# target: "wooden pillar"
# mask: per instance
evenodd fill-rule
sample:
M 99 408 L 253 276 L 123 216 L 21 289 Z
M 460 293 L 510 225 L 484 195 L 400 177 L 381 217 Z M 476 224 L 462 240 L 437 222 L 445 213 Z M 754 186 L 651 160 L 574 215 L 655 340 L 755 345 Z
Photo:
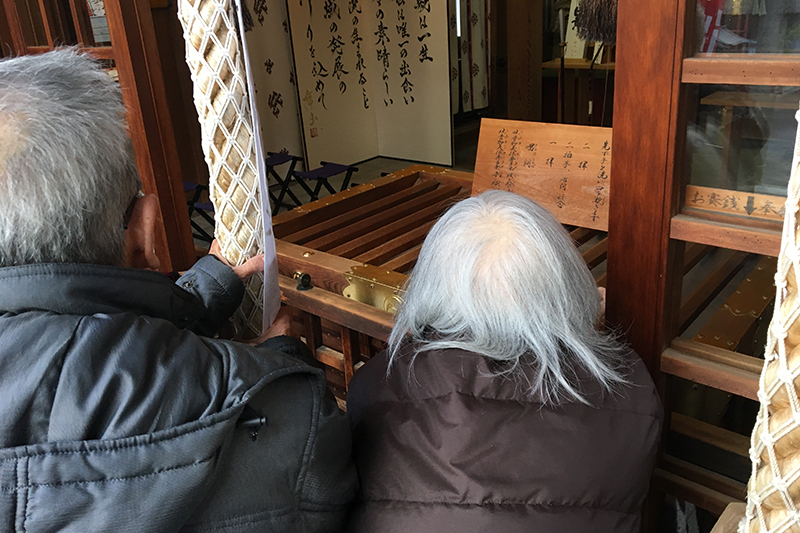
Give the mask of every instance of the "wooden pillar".
M 0 6 L 0 58 L 1 58 L 13 55 L 15 48 L 10 26 L 9 25 L 5 7 Z
M 26 35 L 23 31 L 28 28 L 21 23 L 21 18 L 23 14 L 20 13 L 16 2 L 7 0 L 3 0 L 3 9 L 5 17 L 5 22 L 7 23 L 9 31 L 8 36 L 3 36 L 4 55 L 7 53 L 6 46 L 9 44 L 13 45 L 12 55 L 22 55 L 26 53 Z M 8 43 L 5 39 L 9 39 Z M 32 39 L 32 36 L 28 35 Z
M 671 337 L 674 310 L 678 307 L 680 295 L 680 275 L 676 267 L 683 247 L 669 239 L 669 224 L 678 203 L 676 196 L 678 189 L 674 174 L 674 156 L 684 134 L 676 124 L 682 54 L 685 1 L 657 0 L 648 3 L 646 10 L 638 0 L 619 0 L 613 139 L 613 184 L 610 198 L 607 319 L 626 333 L 628 341 L 645 362 L 653 376 L 658 375 L 660 355 Z
M 493 0 L 491 6 L 490 42 L 492 59 L 491 72 L 491 88 L 492 100 L 491 115 L 498 118 L 533 121 L 541 120 L 542 84 L 542 72 L 543 4 L 542 0 Z
M 160 200 L 163 225 L 155 247 L 164 269 L 183 270 L 194 264 L 195 255 L 172 123 L 168 108 L 162 69 L 148 0 L 105 0 L 105 8 L 124 101 L 128 110 L 128 121 L 144 192 L 157 194 Z

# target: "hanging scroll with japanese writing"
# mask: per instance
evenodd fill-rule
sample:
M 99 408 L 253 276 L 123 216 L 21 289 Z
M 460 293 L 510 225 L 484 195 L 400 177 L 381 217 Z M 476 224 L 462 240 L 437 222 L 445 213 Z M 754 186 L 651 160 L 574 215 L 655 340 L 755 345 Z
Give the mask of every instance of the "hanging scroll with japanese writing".
M 377 156 L 393 157 L 447 165 L 452 163 L 448 12 L 447 3 L 433 0 L 294 0 L 287 3 L 298 86 L 302 130 L 308 162 L 312 166 L 323 160 L 350 164 Z
M 608 201 L 610 190 L 612 129 L 607 128 L 489 119 L 482 119 L 473 184 L 473 195 L 489 189 L 507 190 L 532 199 L 548 209 L 562 223 L 606 231 L 608 226 Z
M 302 134 L 300 125 L 297 92 L 289 30 L 287 10 L 285 0 L 244 0 L 251 18 L 248 25 L 246 21 L 245 36 L 247 41 L 255 93 L 256 106 L 259 113 L 264 152 L 282 152 L 299 156 L 303 156 Z

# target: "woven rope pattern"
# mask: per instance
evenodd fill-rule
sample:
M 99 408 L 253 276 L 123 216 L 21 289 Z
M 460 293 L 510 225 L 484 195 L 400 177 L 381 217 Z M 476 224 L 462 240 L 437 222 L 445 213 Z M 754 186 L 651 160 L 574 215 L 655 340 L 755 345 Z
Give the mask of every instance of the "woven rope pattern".
M 751 439 L 750 457 L 753 466 L 748 488 L 746 515 L 739 527 L 741 533 L 761 532 L 766 533 L 800 533 L 800 398 L 797 393 L 800 388 L 800 302 L 798 296 L 797 276 L 800 271 L 800 228 L 798 224 L 798 210 L 800 206 L 800 180 L 798 165 L 800 161 L 800 130 L 795 145 L 795 151 L 787 196 L 781 248 L 775 282 L 777 291 L 774 314 L 769 329 L 763 370 L 760 377 L 759 392 L 760 409 Z M 800 111 L 795 117 L 800 121 Z
M 186 60 L 190 69 L 194 88 L 193 96 L 202 129 L 202 147 L 210 172 L 210 197 L 215 209 L 215 233 L 225 257 L 231 264 L 238 265 L 263 251 L 263 225 L 253 124 L 247 90 L 246 72 L 235 22 L 237 15 L 231 0 L 178 0 L 178 15 L 183 27 L 186 46 Z M 261 333 L 263 311 L 262 307 L 263 275 L 254 276 L 246 285 L 245 299 L 232 320 L 238 327 L 246 327 L 251 335 Z

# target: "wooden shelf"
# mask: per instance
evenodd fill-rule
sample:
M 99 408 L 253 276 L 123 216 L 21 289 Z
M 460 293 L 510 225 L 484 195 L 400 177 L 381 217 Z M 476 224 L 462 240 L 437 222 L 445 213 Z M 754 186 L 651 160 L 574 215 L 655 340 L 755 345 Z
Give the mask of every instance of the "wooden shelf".
M 712 220 L 706 220 L 682 214 L 672 217 L 670 228 L 670 238 L 672 239 L 709 245 L 752 253 L 777 257 L 780 251 L 781 233 L 778 229 L 757 228 L 750 227 Z
M 683 339 L 675 339 L 670 346 L 662 353 L 660 366 L 662 372 L 757 401 L 757 395 L 761 370 L 763 363 L 761 359 Z
M 732 54 L 723 56 L 713 55 L 702 57 L 694 57 L 683 59 L 682 83 L 707 84 L 786 86 L 800 86 L 800 57 L 771 55 L 769 59 L 762 57 L 747 55 L 737 56 Z

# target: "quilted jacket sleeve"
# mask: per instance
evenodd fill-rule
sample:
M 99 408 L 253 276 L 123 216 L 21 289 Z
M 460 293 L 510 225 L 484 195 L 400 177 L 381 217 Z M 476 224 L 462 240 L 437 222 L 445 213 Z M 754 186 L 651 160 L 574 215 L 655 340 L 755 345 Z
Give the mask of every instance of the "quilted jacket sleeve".
M 204 336 L 214 336 L 222 326 L 241 304 L 244 293 L 244 285 L 232 269 L 213 256 L 207 255 L 199 260 L 182 276 L 176 282 L 179 286 L 199 299 L 206 309 L 205 315 L 189 328 L 195 333 Z

